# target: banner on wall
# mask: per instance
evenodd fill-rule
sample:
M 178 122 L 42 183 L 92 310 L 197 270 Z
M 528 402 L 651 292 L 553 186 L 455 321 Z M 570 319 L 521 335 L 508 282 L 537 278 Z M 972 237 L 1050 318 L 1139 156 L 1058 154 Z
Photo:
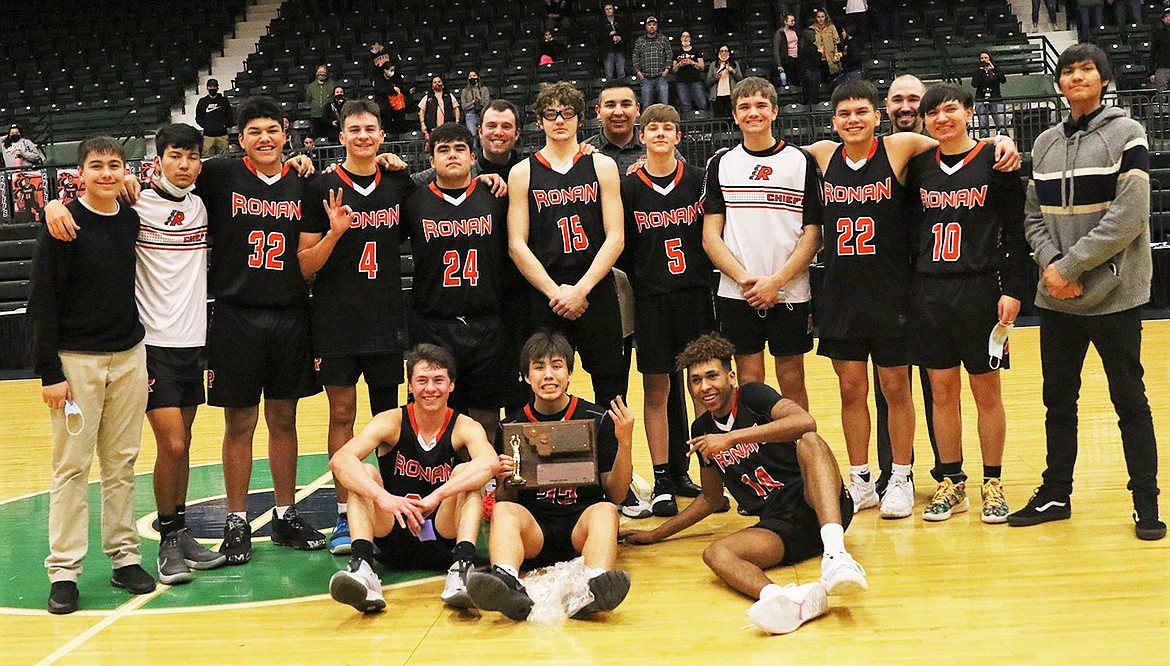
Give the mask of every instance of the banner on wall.
M 13 203 L 12 210 L 12 218 L 17 222 L 43 222 L 43 211 L 45 204 L 49 197 L 49 190 L 47 173 L 44 169 L 33 171 L 18 171 L 10 174 L 10 185 Z

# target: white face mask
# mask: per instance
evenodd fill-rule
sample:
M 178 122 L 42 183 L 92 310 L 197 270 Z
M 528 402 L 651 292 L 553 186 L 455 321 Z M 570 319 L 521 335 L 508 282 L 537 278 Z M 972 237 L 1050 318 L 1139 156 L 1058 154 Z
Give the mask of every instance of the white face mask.
M 994 369 L 999 369 L 1004 355 L 1007 349 L 1009 335 L 1014 325 L 1010 324 L 997 323 L 995 327 L 991 331 L 988 342 L 988 352 L 990 359 L 990 367 Z
M 184 188 L 181 188 L 171 183 L 159 169 L 156 185 L 165 192 L 177 198 L 185 198 L 195 187 L 194 183 Z
M 85 424 L 84 416 L 79 406 L 72 400 L 66 400 L 64 408 L 64 413 L 66 429 L 71 436 L 78 436 L 83 432 Z M 72 425 L 76 423 L 76 429 Z M 72 419 L 70 417 L 77 417 Z

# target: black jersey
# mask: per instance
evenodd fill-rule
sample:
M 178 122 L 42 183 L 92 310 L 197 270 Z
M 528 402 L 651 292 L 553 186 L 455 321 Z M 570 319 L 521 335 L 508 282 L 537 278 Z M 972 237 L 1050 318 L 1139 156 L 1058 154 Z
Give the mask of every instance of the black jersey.
M 424 448 L 415 417 L 415 404 L 401 407 L 401 428 L 397 443 L 391 451 L 377 457 L 384 488 L 391 494 L 403 497 L 425 497 L 448 480 L 457 461 L 457 455 L 451 438 L 458 415 L 448 407 L 446 419 L 429 448 Z
M 414 310 L 426 316 L 445 317 L 499 315 L 501 311 L 502 272 L 507 250 L 506 219 L 507 199 L 495 197 L 487 187 L 473 179 L 468 188 L 457 196 L 443 191 L 433 181 L 425 188 L 419 188 L 408 198 L 404 210 L 404 231 L 410 236 L 415 268 L 412 289 Z
M 1020 299 L 1028 289 L 1029 249 L 1023 233 L 1025 190 L 1019 172 L 999 172 L 994 169 L 994 150 L 987 143 L 979 142 L 973 149 L 962 155 L 944 156 L 939 149 L 920 155 L 910 162 L 908 181 L 912 195 L 917 194 L 915 233 L 917 255 L 914 269 L 921 274 L 939 276 L 999 272 L 1002 292 Z
M 599 473 L 598 486 L 558 487 L 537 490 L 520 490 L 516 501 L 528 509 L 546 514 L 572 514 L 584 507 L 607 500 L 604 489 L 600 484 L 600 475 L 611 471 L 617 454 L 617 442 L 613 422 L 606 409 L 573 396 L 565 410 L 548 416 L 538 412 L 530 401 L 523 408 L 506 416 L 502 423 L 523 423 L 559 421 L 590 418 L 594 419 Z M 503 450 L 502 441 L 497 444 L 497 450 Z
M 302 181 L 286 163 L 279 175 L 271 177 L 260 174 L 247 159 L 220 158 L 206 161 L 198 180 L 197 194 L 202 197 L 208 212 L 208 236 L 211 247 L 208 281 L 208 293 L 218 300 L 251 307 L 285 307 L 303 304 L 309 292 L 301 273 L 297 255 L 299 236 L 302 230 Z
M 383 173 L 380 169 L 370 176 L 358 176 L 339 168 L 314 180 L 306 197 L 305 232 L 325 234 L 330 226 L 323 204 L 331 190 L 342 190 L 342 204 L 351 208 L 356 214 L 347 231 L 339 238 L 328 259 L 318 272 L 312 286 L 312 318 L 314 355 L 321 356 L 373 353 L 397 353 L 405 348 L 404 303 L 402 294 L 400 216 L 402 203 L 413 186 L 405 172 Z
M 593 157 L 576 154 L 568 171 L 564 173 L 555 170 L 545 157 L 538 152 L 529 159 L 530 173 L 528 200 L 529 225 L 528 246 L 553 280 L 559 283 L 573 284 L 587 272 L 605 238 L 599 183 Z
M 848 165 L 844 145 L 833 154 L 823 177 L 823 259 L 825 274 L 814 301 L 816 321 L 824 338 L 897 337 L 904 335 L 908 309 L 911 268 L 904 190 L 890 164 L 883 139 L 876 137 L 864 164 L 855 169 Z
M 630 279 L 637 296 L 654 295 L 695 287 L 710 288 L 712 266 L 702 246 L 702 231 L 704 171 L 679 160 L 675 173 L 664 177 L 651 176 L 643 167 L 623 178 L 621 186 L 622 199 L 625 212 L 626 238 L 625 251 L 631 271 Z
M 754 442 L 738 444 L 725 451 L 712 455 L 710 460 L 699 459 L 703 467 L 715 467 L 740 508 L 753 515 L 758 515 L 771 493 L 802 478 L 794 441 L 784 442 Z M 720 423 L 709 413 L 705 413 L 695 420 L 691 429 L 692 437 L 721 433 L 770 423 L 772 409 L 782 397 L 773 388 L 761 383 L 748 383 L 738 388 L 733 397 L 731 411 L 725 423 Z

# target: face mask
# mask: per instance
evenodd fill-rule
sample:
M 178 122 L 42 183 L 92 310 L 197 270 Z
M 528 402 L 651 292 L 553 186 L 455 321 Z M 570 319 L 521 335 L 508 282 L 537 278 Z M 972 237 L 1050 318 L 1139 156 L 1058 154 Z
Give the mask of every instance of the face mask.
M 343 101 L 345 100 L 345 96 L 343 95 L 335 95 L 335 100 L 339 102 Z
M 988 351 L 990 359 L 989 365 L 993 369 L 999 369 L 1003 357 L 1007 350 L 1008 338 L 1014 324 L 1009 324 L 997 323 L 990 333 L 988 344 Z
M 66 400 L 64 410 L 65 423 L 67 432 L 72 436 L 78 436 L 83 432 L 85 424 L 84 416 L 79 406 L 72 400 Z
M 160 170 L 158 173 L 158 178 L 157 183 L 158 187 L 171 196 L 178 198 L 182 198 L 189 194 L 195 187 L 194 182 L 192 185 L 182 188 L 179 187 L 170 182 Z
M 468 80 L 469 84 L 470 84 L 474 85 L 478 83 L 478 79 L 473 77 L 469 77 Z

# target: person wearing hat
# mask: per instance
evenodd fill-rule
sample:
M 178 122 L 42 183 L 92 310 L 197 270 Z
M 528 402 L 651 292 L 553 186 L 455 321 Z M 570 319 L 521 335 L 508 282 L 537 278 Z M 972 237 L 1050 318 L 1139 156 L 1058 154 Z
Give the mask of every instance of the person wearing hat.
M 1155 84 L 1159 90 L 1165 90 L 1170 82 L 1170 6 L 1163 8 L 1162 17 L 1162 26 L 1152 31 L 1151 41 L 1149 71 L 1151 72 L 1150 82 Z
M 656 103 L 669 104 L 669 83 L 667 78 L 673 62 L 673 51 L 668 39 L 658 32 L 658 22 L 656 16 L 648 16 L 645 22 L 646 33 L 638 38 L 634 47 L 632 57 L 637 79 L 641 82 L 641 97 L 642 109 Z
M 227 128 L 232 124 L 232 111 L 230 103 L 225 96 L 219 93 L 219 82 L 211 77 L 206 83 L 207 95 L 199 99 L 197 103 L 195 122 L 204 132 L 202 156 L 210 157 L 228 152 Z
M 43 154 L 33 141 L 22 137 L 21 128 L 16 124 L 12 124 L 3 141 L 3 147 L 4 167 L 9 168 L 28 166 L 36 167 L 42 165 L 45 159 Z

